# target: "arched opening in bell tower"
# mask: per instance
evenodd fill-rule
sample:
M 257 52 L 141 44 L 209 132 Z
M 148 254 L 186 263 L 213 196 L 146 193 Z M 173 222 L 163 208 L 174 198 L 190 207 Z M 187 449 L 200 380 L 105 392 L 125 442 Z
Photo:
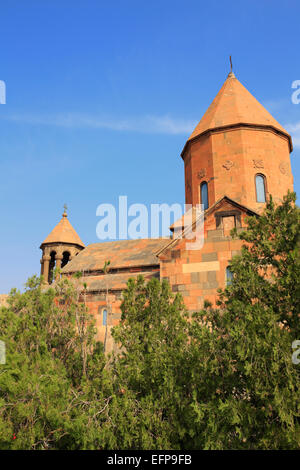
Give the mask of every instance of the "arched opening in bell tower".
M 70 252 L 66 251 L 63 252 L 63 257 L 61 265 L 61 269 L 62 268 L 69 262 L 70 258 Z
M 55 259 L 56 255 L 56 251 L 51 251 L 50 255 L 49 272 L 48 279 L 48 283 L 51 284 L 53 280 L 55 266 L 56 262 Z

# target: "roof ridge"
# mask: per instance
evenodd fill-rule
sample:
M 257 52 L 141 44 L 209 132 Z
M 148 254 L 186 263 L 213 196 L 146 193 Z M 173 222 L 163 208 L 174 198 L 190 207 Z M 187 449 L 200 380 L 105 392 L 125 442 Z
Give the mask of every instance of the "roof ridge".
M 205 221 L 206 216 L 215 209 L 217 205 L 221 203 L 225 199 L 226 199 L 235 205 L 240 207 L 253 214 L 260 217 L 259 213 L 238 202 L 226 195 L 221 196 L 215 203 L 203 212 L 201 211 L 200 215 L 188 226 L 184 228 L 184 229 L 181 233 L 170 240 L 170 243 L 160 249 L 156 254 L 158 256 L 168 248 L 173 245 L 181 239 L 184 239 L 186 234 L 190 233 L 193 229 L 198 221 L 203 217 Z
M 129 267 L 148 266 L 160 263 L 156 256 L 156 252 L 169 242 L 171 238 L 154 238 L 152 239 L 122 240 L 118 241 L 105 242 L 97 243 L 89 245 L 75 257 L 64 267 L 62 272 L 73 272 L 85 270 L 88 271 L 101 270 L 106 260 L 110 260 L 110 269 L 125 267 Z

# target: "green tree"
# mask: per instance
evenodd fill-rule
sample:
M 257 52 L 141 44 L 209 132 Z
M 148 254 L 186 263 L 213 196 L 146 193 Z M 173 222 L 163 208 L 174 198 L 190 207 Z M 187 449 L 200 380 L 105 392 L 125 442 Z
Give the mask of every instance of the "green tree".
M 185 432 L 184 425 L 183 411 L 189 398 L 188 389 L 189 371 L 187 370 L 186 357 L 189 346 L 187 315 L 180 295 L 174 297 L 167 282 L 160 283 L 155 277 L 147 285 L 141 276 L 136 280 L 129 280 L 127 289 L 123 295 L 121 324 L 113 329 L 113 337 L 120 350 L 119 354 L 113 358 L 112 365 L 114 372 L 114 379 L 134 418 L 132 422 L 135 426 L 130 431 L 125 428 L 117 429 L 121 444 L 134 449 L 159 449 L 180 448 L 180 443 Z
M 289 193 L 281 205 L 275 206 L 271 198 L 260 217 L 248 218 L 248 230 L 238 235 L 245 243 L 240 254 L 231 261 L 233 280 L 221 294 L 217 310 L 208 305 L 195 318 L 191 325 L 191 344 L 190 369 L 193 375 L 192 386 L 194 399 L 190 406 L 193 411 L 191 418 L 195 424 L 195 440 L 189 444 L 194 448 L 224 449 L 294 449 L 300 447 L 300 400 L 299 389 L 300 367 L 292 363 L 292 341 L 300 338 L 299 321 L 299 292 L 300 274 L 299 251 L 299 209 L 295 205 L 295 194 Z
M 109 356 L 103 355 L 103 346 L 95 341 L 95 326 L 85 304 L 86 288 L 79 273 L 73 280 L 62 278 L 45 290 L 40 279 L 30 278 L 23 294 L 13 290 L 9 298 L 9 306 L 0 310 L 0 339 L 6 342 L 7 363 L 0 366 L 0 449 L 287 449 L 300 448 L 299 365 L 292 363 L 292 342 L 299 338 L 299 210 L 295 205 L 295 194 L 289 194 L 278 207 L 270 199 L 262 216 L 248 218 L 248 230 L 238 235 L 245 243 L 240 255 L 231 261 L 232 281 L 221 293 L 217 309 L 206 303 L 202 311 L 189 318 L 180 295 L 173 295 L 167 282 L 152 279 L 147 285 L 142 277 L 130 280 L 123 295 L 121 323 L 111 332 L 119 351 Z
M 105 361 L 100 345 L 95 343 L 95 328 L 84 304 L 80 302 L 78 292 L 82 290 L 77 281 L 70 281 L 65 278 L 57 282 L 53 288 L 44 289 L 40 279 L 33 277 L 27 283 L 25 293 L 12 291 L 8 300 L 9 306 L 0 310 L 0 337 L 6 344 L 6 365 L 1 365 L 0 374 L 0 449 L 17 449 L 88 448 L 95 445 L 99 420 L 94 415 L 105 406 L 107 400 L 102 392 L 105 379 L 104 367 Z

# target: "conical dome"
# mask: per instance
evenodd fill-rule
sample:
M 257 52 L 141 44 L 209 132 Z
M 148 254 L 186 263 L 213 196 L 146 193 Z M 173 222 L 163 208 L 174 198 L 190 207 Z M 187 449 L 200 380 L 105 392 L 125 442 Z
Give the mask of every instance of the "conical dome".
M 288 138 L 290 147 L 290 151 L 292 151 L 292 141 L 290 135 L 239 81 L 231 71 L 228 76 L 221 89 L 188 139 L 187 143 L 192 140 L 209 131 L 214 130 L 228 128 L 243 124 L 250 127 L 256 127 L 271 128 Z
M 61 243 L 72 244 L 77 245 L 84 248 L 84 245 L 77 233 L 68 220 L 66 212 L 65 211 L 60 221 L 46 238 L 41 245 L 41 247 L 44 245 L 54 243 Z
M 231 199 L 257 212 L 261 210 L 267 199 L 271 194 L 279 203 L 287 192 L 293 188 L 293 182 L 290 161 L 290 153 L 292 149 L 292 141 L 290 135 L 252 95 L 231 72 L 228 76 L 219 92 L 194 130 L 187 141 L 181 154 L 185 165 L 185 174 L 186 204 L 203 204 L 208 208 L 226 195 Z

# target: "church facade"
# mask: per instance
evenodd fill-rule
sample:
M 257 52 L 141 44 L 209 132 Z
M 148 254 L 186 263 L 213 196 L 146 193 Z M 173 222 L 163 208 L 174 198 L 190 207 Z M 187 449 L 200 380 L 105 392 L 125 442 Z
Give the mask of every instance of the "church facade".
M 60 267 L 63 274 L 68 276 L 80 271 L 87 286 L 86 302 L 96 321 L 98 339 L 104 343 L 107 352 L 114 347 L 109 329 L 120 321 L 121 314 L 120 308 L 123 291 L 129 278 L 142 274 L 147 281 L 153 277 L 168 280 L 173 292 L 180 292 L 188 309 L 191 313 L 202 308 L 205 298 L 215 304 L 218 288 L 223 288 L 230 277 L 228 265 L 232 257 L 240 251 L 242 242 L 229 236 L 231 229 L 243 230 L 246 226 L 246 216 L 260 214 L 270 194 L 276 202 L 280 202 L 288 190 L 293 190 L 293 180 L 289 155 L 293 149 L 291 136 L 247 90 L 231 71 L 224 84 L 184 146 L 181 155 L 184 162 L 186 203 L 195 208 L 198 203 L 204 206 L 204 243 L 200 249 L 191 249 L 191 240 L 177 233 L 182 224 L 180 220 L 171 226 L 171 238 L 127 240 L 97 243 L 85 247 L 64 212 L 62 219 L 42 244 L 41 273 L 47 283 L 51 282 L 54 267 Z M 109 270 L 103 269 L 109 259 Z M 192 224 L 197 223 L 192 216 Z

